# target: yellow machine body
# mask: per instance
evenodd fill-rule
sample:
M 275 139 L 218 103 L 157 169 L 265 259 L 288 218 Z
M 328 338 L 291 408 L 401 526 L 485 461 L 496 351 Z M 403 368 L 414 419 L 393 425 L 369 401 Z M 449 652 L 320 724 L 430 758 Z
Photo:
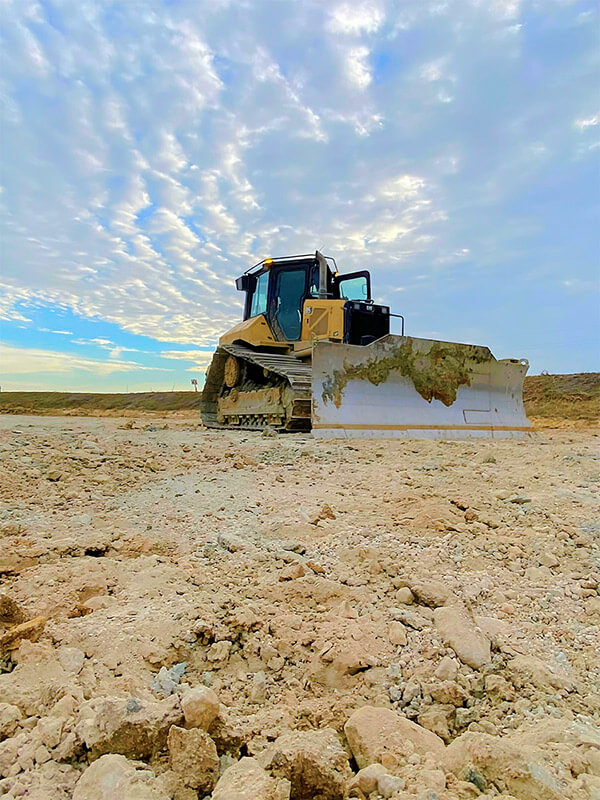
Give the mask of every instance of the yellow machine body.
M 343 341 L 344 335 L 344 308 L 346 301 L 342 299 L 337 300 L 315 298 L 304 301 L 302 323 L 301 342 L 313 342 L 318 340 Z
M 219 345 L 224 345 L 242 342 L 246 343 L 255 348 L 266 347 L 273 347 L 287 350 L 290 346 L 285 342 L 277 342 L 274 337 L 264 315 L 259 316 L 247 319 L 235 326 L 219 338 Z

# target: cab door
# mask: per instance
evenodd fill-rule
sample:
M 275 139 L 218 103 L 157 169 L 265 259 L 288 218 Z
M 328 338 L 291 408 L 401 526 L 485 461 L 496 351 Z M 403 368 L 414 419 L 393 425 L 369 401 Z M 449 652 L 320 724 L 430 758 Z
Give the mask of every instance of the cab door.
M 308 294 L 308 267 L 303 265 L 272 268 L 270 281 L 271 285 L 271 294 L 269 306 L 269 317 L 271 325 L 277 339 L 285 341 L 300 340 L 302 327 L 302 312 L 304 301 Z

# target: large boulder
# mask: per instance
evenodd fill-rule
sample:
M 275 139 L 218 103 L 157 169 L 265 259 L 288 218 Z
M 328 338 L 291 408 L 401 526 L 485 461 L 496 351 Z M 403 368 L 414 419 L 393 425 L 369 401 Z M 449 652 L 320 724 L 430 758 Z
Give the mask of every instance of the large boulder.
M 254 758 L 245 757 L 226 769 L 213 791 L 212 800 L 264 800 L 290 800 L 290 781 L 275 778 L 269 775 Z
M 132 698 L 125 699 L 111 696 L 96 698 L 81 710 L 83 718 L 76 728 L 78 734 L 93 758 L 109 753 L 116 753 L 135 758 L 148 758 L 165 747 L 170 726 L 183 723 L 183 714 L 178 696 L 174 695 L 158 702 L 148 702 Z
M 434 609 L 434 623 L 444 642 L 452 648 L 461 661 L 474 669 L 479 669 L 491 660 L 491 648 L 489 640 L 468 615 L 466 611 L 458 606 L 444 606 Z
M 505 787 L 507 792 L 522 800 L 560 800 L 566 796 L 563 792 L 564 784 L 551 774 L 547 766 L 543 762 L 542 754 L 536 748 L 520 743 L 512 742 L 505 737 L 500 737 L 467 731 L 457 738 L 446 748 L 442 762 L 446 771 L 453 773 L 457 778 L 474 783 L 481 791 L 498 786 Z
M 168 736 L 168 744 L 171 769 L 180 776 L 184 784 L 205 794 L 210 792 L 215 786 L 219 771 L 219 759 L 215 744 L 208 734 L 198 728 L 188 730 L 174 725 L 170 730 Z
M 423 756 L 431 753 L 436 761 L 444 753 L 445 745 L 441 738 L 435 734 L 390 709 L 369 706 L 365 706 L 353 712 L 343 728 L 357 764 L 361 770 L 373 763 L 379 763 L 392 772 L 402 767 L 413 754 Z
M 165 793 L 155 781 L 155 774 L 144 765 L 134 763 L 121 755 L 107 754 L 97 760 L 83 772 L 73 791 L 72 800 L 107 800 L 111 798 L 122 800 L 169 800 L 169 796 Z
M 290 800 L 336 800 L 343 796 L 345 783 L 351 776 L 348 755 L 340 742 L 336 733 L 332 728 L 312 731 L 293 731 L 284 734 L 258 756 L 259 763 L 275 776 L 289 780 L 291 784 Z

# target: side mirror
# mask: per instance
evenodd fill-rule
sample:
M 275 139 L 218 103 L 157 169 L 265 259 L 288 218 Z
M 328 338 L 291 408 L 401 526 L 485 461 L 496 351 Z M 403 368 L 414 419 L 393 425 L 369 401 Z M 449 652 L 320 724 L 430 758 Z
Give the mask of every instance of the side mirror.
M 238 291 L 251 292 L 253 291 L 256 285 L 256 275 L 246 274 L 236 279 L 236 288 Z

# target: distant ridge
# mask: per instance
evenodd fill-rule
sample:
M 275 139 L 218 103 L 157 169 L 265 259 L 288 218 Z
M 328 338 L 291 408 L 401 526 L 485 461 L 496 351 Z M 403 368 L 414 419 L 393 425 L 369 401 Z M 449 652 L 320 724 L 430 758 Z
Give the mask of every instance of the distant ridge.
M 168 392 L 120 393 L 6 392 L 0 392 L 0 414 L 72 415 L 91 416 L 100 415 L 123 415 L 148 412 L 155 414 L 178 412 L 199 412 L 201 393 L 189 391 Z M 527 415 L 533 418 L 560 419 L 597 423 L 600 419 L 600 373 L 565 374 L 528 376 L 525 381 L 524 398 Z
M 157 412 L 168 412 L 198 409 L 199 414 L 201 392 L 186 391 L 130 393 L 82 393 L 42 392 L 0 392 L 0 413 L 9 414 L 31 414 L 48 415 L 70 413 L 85 416 L 104 412 L 123 413 L 142 411 Z
M 553 374 L 546 374 L 526 377 L 524 388 L 524 400 L 527 413 L 529 417 L 576 420 L 595 422 L 600 421 L 600 373 Z

